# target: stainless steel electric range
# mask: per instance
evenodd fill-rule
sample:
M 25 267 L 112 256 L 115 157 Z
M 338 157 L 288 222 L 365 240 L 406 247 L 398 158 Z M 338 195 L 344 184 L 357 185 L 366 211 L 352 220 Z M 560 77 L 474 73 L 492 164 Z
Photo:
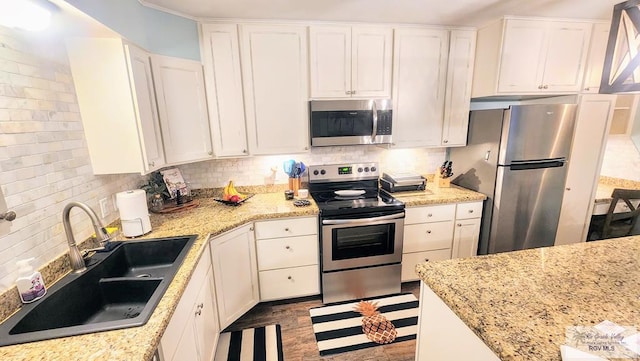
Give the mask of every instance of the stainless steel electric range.
M 378 184 L 379 172 L 377 163 L 357 163 L 310 166 L 308 170 L 309 178 L 309 190 L 319 209 L 321 269 L 323 302 L 330 303 L 396 293 L 400 293 L 404 218 L 404 203 L 379 190 Z

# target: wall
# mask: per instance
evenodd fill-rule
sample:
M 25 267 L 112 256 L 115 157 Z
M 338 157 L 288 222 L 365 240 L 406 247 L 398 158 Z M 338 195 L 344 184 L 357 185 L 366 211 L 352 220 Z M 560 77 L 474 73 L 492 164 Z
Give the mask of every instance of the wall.
M 194 20 L 189 19 L 143 6 L 137 0 L 64 0 L 73 6 L 107 26 L 129 40 L 151 52 L 162 55 L 185 58 L 200 61 L 199 38 L 197 24 Z
M 12 285 L 17 277 L 15 260 L 35 257 L 34 266 L 38 267 L 56 258 L 67 251 L 67 241 L 61 224 L 62 210 L 69 201 L 85 202 L 100 214 L 98 200 L 124 190 L 137 187 L 141 181 L 140 175 L 93 176 L 86 145 L 72 78 L 68 64 L 48 58 L 54 49 L 64 49 L 62 42 L 48 35 L 45 40 L 0 26 L 0 182 L 8 207 L 16 212 L 18 217 L 11 225 L 10 234 L 0 237 L 0 292 Z M 93 230 L 87 216 L 75 209 L 71 218 L 76 239 L 83 240 L 92 234 Z M 112 212 L 103 221 L 108 224 L 118 217 L 117 212 Z
M 389 150 L 374 146 L 351 146 L 347 147 L 331 147 L 313 148 L 309 154 L 303 154 L 276 156 L 260 156 L 248 158 L 217 160 L 183 165 L 179 166 L 186 182 L 190 183 L 192 188 L 203 188 L 222 187 L 231 179 L 238 185 L 263 185 L 270 181 L 267 177 L 275 174 L 274 182 L 278 184 L 287 183 L 287 176 L 283 171 L 282 165 L 284 160 L 293 159 L 303 162 L 307 165 L 330 164 L 345 162 L 379 162 L 380 171 L 395 172 L 416 172 L 420 174 L 435 173 L 436 169 L 445 160 L 446 152 L 445 148 L 425 149 L 393 149 Z M 278 168 L 273 174 L 271 168 Z
M 604 176 L 640 181 L 640 152 L 628 136 L 609 136 L 606 147 L 600 174 Z

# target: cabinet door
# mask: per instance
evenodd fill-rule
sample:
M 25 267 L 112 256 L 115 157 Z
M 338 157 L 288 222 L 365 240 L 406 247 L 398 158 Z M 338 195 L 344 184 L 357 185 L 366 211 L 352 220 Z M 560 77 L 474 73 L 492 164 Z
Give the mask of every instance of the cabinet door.
M 350 97 L 351 91 L 351 27 L 347 26 L 309 26 L 309 38 L 311 96 L 313 98 L 332 97 L 330 98 Z
M 393 141 L 396 146 L 404 147 L 439 146 L 441 142 L 444 111 L 446 72 L 448 53 L 449 33 L 445 30 L 419 29 L 396 29 L 394 35 L 393 94 L 394 108 Z
M 593 25 L 587 63 L 587 67 L 584 78 L 583 87 L 583 92 L 588 93 L 598 93 L 601 81 L 604 61 L 609 35 L 610 27 L 610 23 L 597 23 Z
M 374 27 L 354 26 L 352 29 L 352 76 L 351 80 L 353 97 L 391 97 L 392 49 L 393 29 L 385 27 Z
M 563 197 L 555 243 L 556 245 L 582 242 L 586 240 L 602 161 L 607 135 L 614 109 L 616 97 L 615 95 L 583 95 L 579 103 L 573 141 L 568 166 L 565 192 Z
M 306 28 L 302 26 L 284 25 L 243 25 L 242 30 L 242 58 L 245 104 L 248 128 L 250 151 L 254 154 L 276 154 L 306 152 L 309 146 L 308 115 L 307 57 Z
M 541 89 L 544 60 L 546 26 L 545 22 L 529 20 L 516 20 L 508 19 L 505 26 L 498 85 L 498 93 L 539 92 Z
M 587 23 L 550 22 L 547 28 L 547 42 L 546 57 L 544 62 L 542 86 L 545 92 L 576 92 L 580 90 L 585 67 L 591 31 L 591 24 Z
M 253 230 L 250 225 L 246 225 L 216 238 L 212 239 L 211 244 L 215 289 L 219 319 L 221 329 L 225 328 L 259 302 L 258 275 Z
M 247 139 L 240 59 L 240 55 L 237 24 L 203 24 L 202 28 L 204 73 L 206 81 L 209 112 L 211 119 L 211 134 L 213 141 L 215 155 L 221 157 L 244 156 L 248 155 Z
M 136 111 L 140 136 L 141 147 L 143 151 L 143 157 L 145 172 L 150 172 L 159 168 L 165 164 L 165 159 L 162 144 L 162 139 L 159 120 L 158 119 L 156 99 L 154 92 L 153 81 L 149 56 L 146 52 L 134 46 L 126 44 L 125 49 L 127 56 L 129 71 L 129 75 L 134 97 L 134 107 Z
M 176 164 L 211 159 L 213 155 L 206 101 L 202 65 L 195 61 L 155 55 L 152 58 L 152 66 L 162 134 L 162 139 L 166 155 L 166 161 L 170 164 Z
M 418 280 L 419 278 L 415 270 L 416 265 L 424 262 L 445 260 L 451 258 L 451 251 L 450 247 L 445 249 L 434 250 L 421 252 L 405 253 L 402 256 L 401 281 L 405 282 Z
M 199 361 L 212 361 L 214 356 L 220 331 L 214 299 L 213 278 L 213 274 L 210 269 L 197 296 L 194 313 L 195 319 L 194 325 L 195 327 L 195 340 L 197 344 L 197 349 L 200 356 Z
M 446 83 L 446 92 L 442 138 L 442 146 L 462 146 L 466 145 L 468 128 L 470 103 L 476 43 L 476 32 L 471 30 L 455 30 L 451 32 Z
M 452 252 L 452 258 L 463 258 L 477 255 L 480 226 L 480 218 L 473 219 L 457 220 L 454 231 L 454 236 Z
M 186 360 L 197 361 L 201 361 L 201 359 L 195 342 L 194 341 L 196 338 L 196 330 L 194 322 L 194 318 L 193 317 L 189 319 L 187 324 L 177 344 L 177 348 L 175 349 L 175 353 L 172 358 L 165 357 L 166 361 L 179 361 Z M 195 306 L 191 311 L 195 313 Z

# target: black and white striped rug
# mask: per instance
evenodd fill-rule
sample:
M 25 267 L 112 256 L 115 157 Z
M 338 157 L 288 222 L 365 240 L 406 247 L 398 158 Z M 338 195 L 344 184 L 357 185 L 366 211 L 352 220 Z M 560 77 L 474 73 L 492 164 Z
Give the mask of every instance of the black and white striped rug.
M 253 328 L 236 331 L 221 333 L 219 338 L 214 361 L 283 361 L 281 326 L 276 324 L 258 328 Z
M 378 344 L 370 341 L 362 332 L 362 315 L 353 309 L 359 301 L 326 306 L 310 309 L 310 313 L 317 344 L 321 356 L 356 350 L 371 347 L 378 346 Z M 418 315 L 418 301 L 412 293 L 393 296 L 370 299 L 378 304 L 380 313 L 393 323 L 397 331 L 397 337 L 394 343 L 416 338 Z

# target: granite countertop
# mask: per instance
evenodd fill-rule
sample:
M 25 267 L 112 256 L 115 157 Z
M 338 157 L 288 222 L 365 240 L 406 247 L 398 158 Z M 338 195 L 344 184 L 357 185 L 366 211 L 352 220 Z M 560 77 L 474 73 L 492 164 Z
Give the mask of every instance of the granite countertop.
M 560 346 L 565 344 L 565 331 L 568 326 L 593 326 L 607 319 L 622 326 L 640 326 L 640 236 L 635 236 L 601 241 L 535 249 L 468 258 L 426 263 L 415 266 L 419 276 L 501 360 L 518 360 L 561 361 Z
M 640 182 L 631 180 L 601 176 L 599 180 L 596 192 L 596 195 L 594 203 L 597 204 L 604 203 L 609 204 L 612 200 L 611 196 L 613 191 L 615 188 L 634 189 L 640 189 Z
M 198 261 L 202 255 L 210 235 L 215 236 L 252 221 L 286 217 L 314 216 L 318 214 L 318 208 L 310 197 L 311 207 L 295 207 L 292 201 L 285 201 L 283 193 L 258 193 L 239 207 L 233 207 L 222 204 L 209 197 L 198 198 L 199 207 L 181 212 L 151 215 L 152 232 L 135 240 L 196 234 L 198 238 L 184 260 L 174 279 L 148 322 L 144 326 L 29 343 L 4 347 L 0 347 L 0 360 L 6 361 L 39 360 L 62 361 L 72 360 L 76 361 L 144 361 L 151 360 L 154 352 Z M 392 194 L 410 206 L 484 200 L 484 195 L 455 186 L 438 189 L 430 185 L 427 191 L 396 193 Z M 50 277 L 54 280 L 69 272 L 68 261 L 55 260 L 59 265 L 55 268 L 60 274 Z M 1 307 L 15 309 L 19 308 L 19 300 L 0 305 Z M 17 293 L 14 297 L 4 297 L 17 300 Z

